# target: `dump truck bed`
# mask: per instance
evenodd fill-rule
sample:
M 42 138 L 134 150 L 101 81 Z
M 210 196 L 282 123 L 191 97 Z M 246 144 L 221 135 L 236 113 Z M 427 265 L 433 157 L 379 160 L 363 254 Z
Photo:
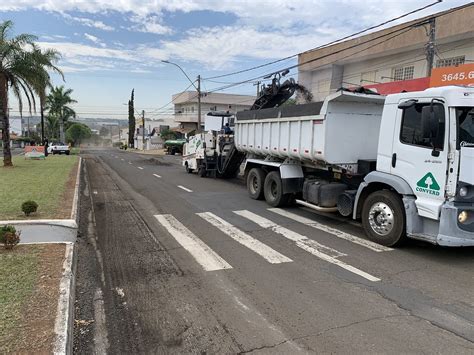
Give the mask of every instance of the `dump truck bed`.
M 322 102 L 260 110 L 238 112 L 235 127 L 235 138 L 237 150 L 256 156 L 282 159 L 289 158 L 306 162 L 317 161 L 334 165 L 355 164 L 360 160 L 367 160 L 376 159 L 380 125 L 385 97 L 379 95 L 359 94 L 341 91 L 329 96 Z

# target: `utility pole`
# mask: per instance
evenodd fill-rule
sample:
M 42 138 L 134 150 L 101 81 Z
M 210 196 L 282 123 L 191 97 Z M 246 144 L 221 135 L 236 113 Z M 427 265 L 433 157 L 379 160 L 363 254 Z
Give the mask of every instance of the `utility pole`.
M 257 86 L 257 95 L 256 95 L 258 99 L 260 92 L 260 87 L 261 81 L 258 81 L 252 85 Z
M 431 75 L 432 70 L 434 62 L 435 50 L 435 46 L 436 28 L 435 19 L 434 17 L 429 20 L 429 31 L 428 35 L 429 39 L 428 43 L 426 44 L 426 48 L 427 70 L 427 77 L 430 77 Z
M 198 103 L 198 127 L 197 132 L 200 132 L 201 130 L 201 77 L 199 74 L 197 77 L 197 85 Z
M 143 128 L 142 135 L 142 150 L 145 150 L 145 110 L 142 110 L 142 124 Z

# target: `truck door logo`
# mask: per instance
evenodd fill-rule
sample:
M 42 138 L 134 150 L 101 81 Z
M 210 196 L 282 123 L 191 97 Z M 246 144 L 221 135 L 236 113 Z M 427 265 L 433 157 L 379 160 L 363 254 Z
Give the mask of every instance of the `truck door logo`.
M 417 182 L 417 184 L 416 191 L 438 196 L 440 195 L 440 186 L 431 172 L 429 172 Z

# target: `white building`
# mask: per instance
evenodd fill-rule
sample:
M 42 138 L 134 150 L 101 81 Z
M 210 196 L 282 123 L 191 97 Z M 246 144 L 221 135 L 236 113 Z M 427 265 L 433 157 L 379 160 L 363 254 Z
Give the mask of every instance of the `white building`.
M 385 94 L 406 91 L 422 90 L 428 87 L 430 82 L 426 54 L 426 46 L 429 41 L 430 19 L 434 19 L 435 29 L 435 48 L 434 68 L 460 65 L 466 63 L 474 63 L 474 7 L 472 3 L 467 5 L 439 13 L 423 18 L 423 24 L 419 24 L 420 19 L 405 23 L 326 47 L 300 54 L 298 59 L 300 65 L 298 75 L 298 82 L 312 92 L 315 101 L 321 101 L 329 94 L 334 92 L 342 87 L 351 87 L 362 86 L 376 89 L 380 93 Z
M 201 104 L 201 124 L 204 125 L 205 116 L 212 111 L 228 111 L 235 114 L 235 112 L 245 110 L 250 108 L 254 102 L 256 98 L 255 96 L 218 93 L 202 93 Z M 181 129 L 186 130 L 192 130 L 197 128 L 198 116 L 198 99 L 196 91 L 186 91 L 181 93 L 176 94 L 172 97 L 174 104 L 174 119 Z

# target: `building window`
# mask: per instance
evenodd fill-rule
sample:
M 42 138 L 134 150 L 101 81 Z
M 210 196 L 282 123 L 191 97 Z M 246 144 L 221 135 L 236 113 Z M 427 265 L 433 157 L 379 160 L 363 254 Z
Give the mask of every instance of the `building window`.
M 430 104 L 416 104 L 403 110 L 400 138 L 401 142 L 406 144 L 419 146 L 433 149 L 432 142 L 428 139 L 423 138 L 422 130 L 421 117 L 422 108 Z M 439 127 L 437 140 L 434 144 L 434 148 L 441 150 L 444 148 L 445 122 L 444 114 L 439 118 Z M 436 104 L 434 105 L 443 106 L 440 104 Z
M 393 74 L 392 76 L 394 81 L 400 81 L 413 79 L 414 75 L 414 66 L 409 66 L 405 67 L 393 68 Z
M 436 65 L 436 67 L 448 67 L 461 65 L 465 63 L 465 56 L 458 56 L 456 57 L 447 58 L 445 59 L 441 59 L 437 60 Z
M 194 106 L 191 107 L 191 112 L 194 113 Z

